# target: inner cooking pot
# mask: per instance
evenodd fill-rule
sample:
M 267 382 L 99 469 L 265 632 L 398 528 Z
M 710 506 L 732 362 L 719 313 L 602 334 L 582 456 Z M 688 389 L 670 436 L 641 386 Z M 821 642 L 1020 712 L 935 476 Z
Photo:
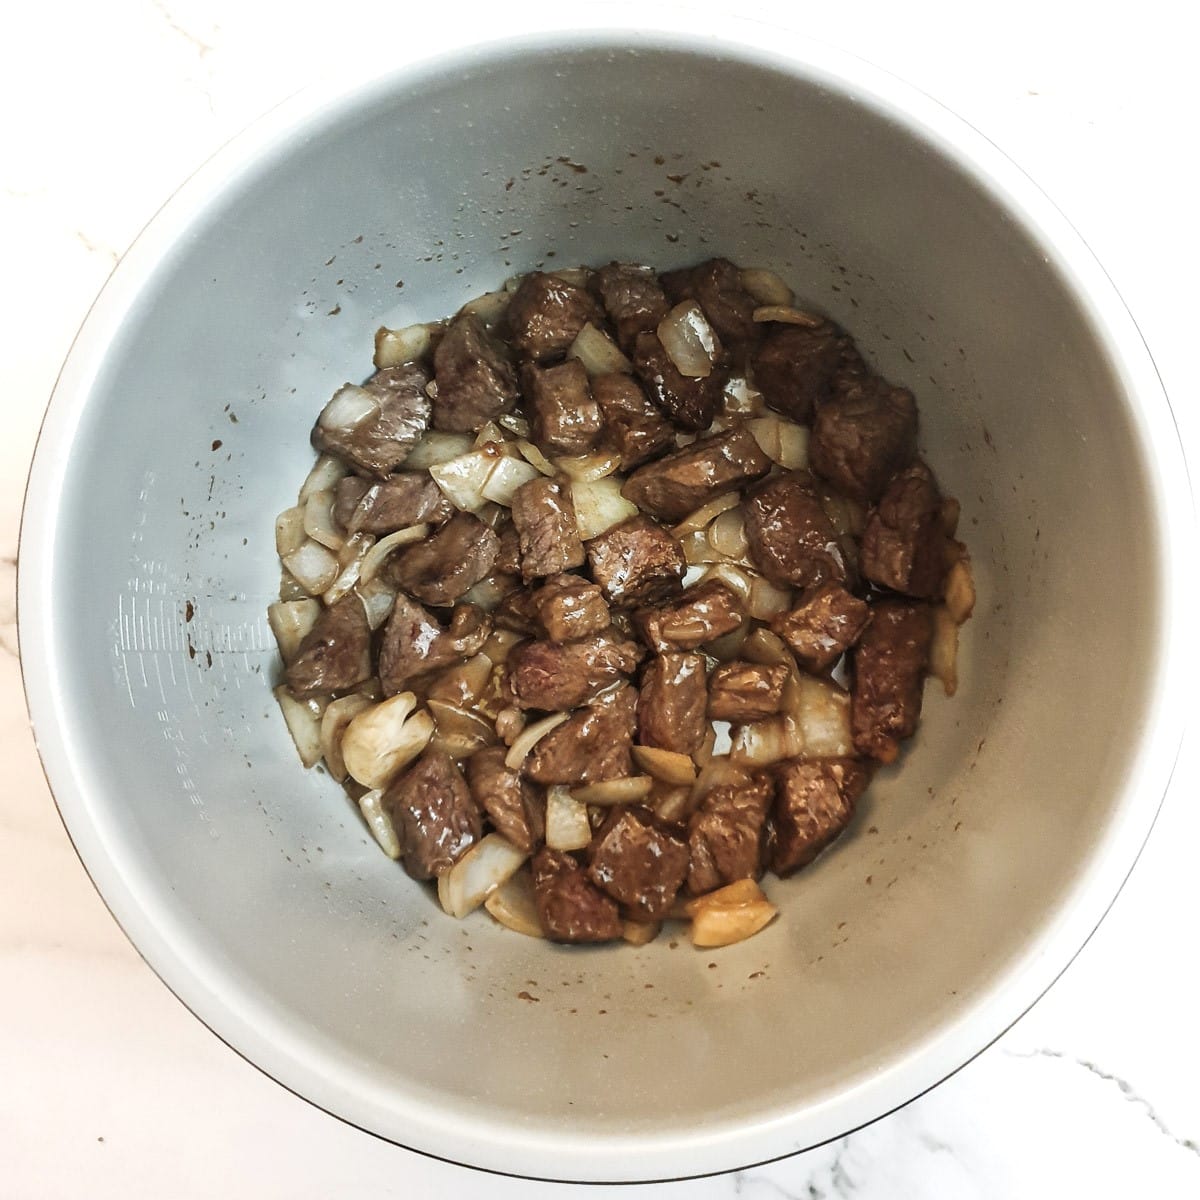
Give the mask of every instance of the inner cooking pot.
M 22 648 L 37 739 L 68 828 L 108 904 L 152 966 L 213 1030 L 275 1078 L 339 1116 L 405 1145 L 483 1167 L 558 1178 L 625 1179 L 697 1174 L 782 1154 L 845 1132 L 926 1089 L 997 1036 L 1065 966 L 1110 902 L 1152 823 L 1178 740 L 1165 647 L 1172 617 L 1171 513 L 1186 492 L 1165 401 L 1136 332 L 1097 266 L 1053 208 L 991 147 L 935 105 L 862 64 L 763 32 L 726 42 L 679 32 L 589 32 L 513 39 L 399 67 L 351 87 L 322 89 L 280 110 L 200 171 L 119 266 L 65 366 L 38 451 L 21 547 Z M 335 783 L 300 766 L 270 691 L 280 669 L 264 614 L 280 582 L 272 526 L 311 464 L 310 423 L 336 387 L 369 374 L 374 329 L 440 317 L 519 271 L 623 259 L 671 267 L 717 255 L 780 272 L 805 304 L 846 326 L 876 370 L 917 394 L 923 450 L 961 509 L 980 600 L 963 634 L 960 693 L 950 701 L 930 682 L 923 726 L 898 766 L 880 771 L 848 833 L 810 868 L 767 889 L 783 913 L 762 935 L 721 951 L 698 951 L 670 928 L 648 947 L 566 948 L 518 936 L 477 913 L 460 924 L 380 852 Z

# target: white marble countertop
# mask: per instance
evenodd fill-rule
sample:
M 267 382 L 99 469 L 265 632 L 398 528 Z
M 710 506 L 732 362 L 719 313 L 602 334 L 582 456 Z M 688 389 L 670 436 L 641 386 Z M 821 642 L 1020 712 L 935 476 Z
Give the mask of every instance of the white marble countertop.
M 117 258 L 177 182 L 240 126 L 331 63 L 351 61 L 365 37 L 417 38 L 439 12 L 353 0 L 316 9 L 270 0 L 62 0 L 58 4 L 9 6 L 0 51 L 0 247 L 6 270 L 0 301 L 0 396 L 6 433 L 0 444 L 0 724 L 9 784 L 0 791 L 0 1197 L 211 1197 L 562 1197 L 572 1188 L 490 1177 L 424 1158 L 372 1138 L 316 1110 L 249 1066 L 194 1019 L 145 966 L 108 915 L 69 845 L 44 782 L 27 728 L 17 658 L 13 588 L 22 487 L 42 411 L 75 329 Z M 997 1044 L 942 1086 L 889 1117 L 832 1145 L 760 1169 L 653 1189 L 656 1198 L 801 1197 L 1048 1199 L 1200 1196 L 1200 975 L 1196 953 L 1200 755 L 1188 744 L 1152 838 L 1108 919 L 1052 991 Z M 1013 0 L 987 9 L 951 2 L 850 0 L 816 9 L 767 0 L 744 0 L 735 8 L 848 48 L 918 85 L 965 116 L 1027 169 L 1075 222 L 1121 289 L 1157 359 L 1196 473 L 1200 453 L 1193 364 L 1200 241 L 1195 235 L 1195 34 L 1185 5 L 1151 0 L 1134 7 Z M 590 1194 L 631 1197 L 651 1188 L 600 1188 Z

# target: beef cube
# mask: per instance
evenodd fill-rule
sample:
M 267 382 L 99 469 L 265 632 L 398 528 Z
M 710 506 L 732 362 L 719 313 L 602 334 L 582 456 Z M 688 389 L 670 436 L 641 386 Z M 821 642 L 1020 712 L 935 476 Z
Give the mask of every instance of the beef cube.
M 639 383 L 629 375 L 615 373 L 595 377 L 591 383 L 592 394 L 601 411 L 608 439 L 621 456 L 621 471 L 630 471 L 674 446 L 674 430 L 648 398 Z
M 728 377 L 723 351 L 717 358 L 709 375 L 702 377 L 691 377 L 680 374 L 655 331 L 637 334 L 633 349 L 634 370 L 654 404 L 676 424 L 686 429 L 700 431 L 710 426 L 721 404 L 725 382 Z
M 946 571 L 947 540 L 941 518 L 942 500 L 932 475 L 924 463 L 917 461 L 892 479 L 868 519 L 863 536 L 860 563 L 863 575 L 874 583 L 914 597 L 931 598 L 941 594 Z
M 496 627 L 531 636 L 538 635 L 540 622 L 534 599 L 534 591 L 526 587 L 518 586 L 504 596 L 493 611 L 493 619 Z
M 362 388 L 377 402 L 378 410 L 350 429 L 324 426 L 320 416 L 312 431 L 311 442 L 316 450 L 336 456 L 362 472 L 380 479 L 385 478 L 401 464 L 430 424 L 431 405 L 424 389 L 429 381 L 428 373 L 416 363 L 377 371 Z
M 928 604 L 887 598 L 871 605 L 872 617 L 853 652 L 853 684 L 851 692 L 851 725 L 856 751 L 885 763 L 893 762 L 899 753 L 899 741 L 914 734 L 919 721 L 925 676 L 933 633 L 932 611 Z
M 351 536 L 359 532 L 380 536 L 414 525 L 424 523 L 443 524 L 456 511 L 427 472 L 403 471 L 374 483 L 355 475 L 345 476 L 337 485 L 333 515 L 338 524 Z
M 612 810 L 594 836 L 589 848 L 587 873 L 590 880 L 621 905 L 633 920 L 656 921 L 666 915 L 687 875 L 689 859 L 688 847 L 681 839 L 659 827 L 650 811 L 639 806 Z
M 771 619 L 770 628 L 788 644 L 803 667 L 814 673 L 821 673 L 833 665 L 857 640 L 871 617 L 869 604 L 853 595 L 838 583 L 827 583 L 805 593 L 796 607 Z
M 506 747 L 490 746 L 477 751 L 466 760 L 466 777 L 473 800 L 484 810 L 495 829 L 520 850 L 531 852 L 545 835 L 545 799 L 536 786 L 505 765 Z
M 509 686 L 516 704 L 519 708 L 549 711 L 565 711 L 584 705 L 606 688 L 629 675 L 636 667 L 644 653 L 638 645 L 607 632 L 570 642 L 525 641 L 512 648 L 507 661 Z
M 637 610 L 634 614 L 634 623 L 645 642 L 659 653 L 694 649 L 740 627 L 745 616 L 740 598 L 724 584 L 715 579 L 689 589 L 679 598 L 669 603 Z
M 531 363 L 523 367 L 522 380 L 531 430 L 531 440 L 547 455 L 580 455 L 588 453 L 596 447 L 603 431 L 603 422 L 599 406 L 593 398 L 586 371 L 581 362 L 573 359 L 545 369 Z
M 740 723 L 751 722 L 779 713 L 783 702 L 783 689 L 788 676 L 788 668 L 783 665 L 764 665 L 741 661 L 730 661 L 715 668 L 710 680 L 707 714 L 710 719 Z
M 661 521 L 678 522 L 719 494 L 739 488 L 746 483 L 760 478 L 770 471 L 773 463 L 762 451 L 752 433 L 743 427 L 699 441 L 639 468 L 626 480 L 621 495 Z
M 762 337 L 762 326 L 753 320 L 753 313 L 758 304 L 742 285 L 740 270 L 726 259 L 716 258 L 690 268 L 665 273 L 661 278 L 662 287 L 673 306 L 684 300 L 695 300 L 739 367 L 743 366 Z
M 561 574 L 547 579 L 546 583 L 533 594 L 532 603 L 538 619 L 552 642 L 565 642 L 599 633 L 610 626 L 610 613 L 599 586 L 573 574 Z
M 526 760 L 523 769 L 526 776 L 540 784 L 571 784 L 590 783 L 627 776 L 633 773 L 632 748 L 638 692 L 633 687 L 623 687 L 617 691 L 599 698 L 542 738 Z
M 491 334 L 478 316 L 463 312 L 451 322 L 435 351 L 436 398 L 433 408 L 433 424 L 437 429 L 454 432 L 473 432 L 513 408 L 520 394 L 515 370 L 503 343 Z
M 845 582 L 849 569 L 836 530 L 821 503 L 812 479 L 806 472 L 792 472 L 767 480 L 747 494 L 743 508 L 750 557 L 761 573 L 778 586 L 810 587 L 828 581 Z
M 544 847 L 534 856 L 531 864 L 535 905 L 542 928 L 548 938 L 555 941 L 577 943 L 613 940 L 621 937 L 623 928 L 616 902 L 590 882 L 582 866 L 569 854 Z
M 709 729 L 706 717 L 707 692 L 705 658 L 699 653 L 669 652 L 654 657 L 643 671 L 638 707 L 638 734 L 641 745 L 692 755 L 701 748 Z
M 586 323 L 600 324 L 603 318 L 599 307 L 587 291 L 555 276 L 532 271 L 524 277 L 507 305 L 506 318 L 511 343 L 522 357 L 540 362 L 563 356 Z
M 616 329 L 618 343 L 627 354 L 631 353 L 637 335 L 642 332 L 654 330 L 669 310 L 670 306 L 655 273 L 646 267 L 614 263 L 598 270 L 596 277 L 596 286 L 608 316 Z
M 393 821 L 402 849 L 402 864 L 413 878 L 423 880 L 442 876 L 482 835 L 482 817 L 463 776 L 449 755 L 441 749 L 427 748 L 416 763 L 390 784 L 380 802 Z
M 399 592 L 385 629 L 380 649 L 378 671 L 383 690 L 389 696 L 403 691 L 411 680 L 427 672 L 477 654 L 491 633 L 491 622 L 487 615 L 474 605 L 459 605 L 454 609 L 449 627 L 445 628 L 415 600 Z
M 916 452 L 917 410 L 913 395 L 905 389 L 894 387 L 879 377 L 868 376 L 842 387 L 834 398 L 821 406 L 815 415 L 809 445 L 809 460 L 812 471 L 855 500 L 872 502 L 878 499 L 892 476 L 909 464 Z
M 795 325 L 773 326 L 752 358 L 753 381 L 762 394 L 768 407 L 802 424 L 809 424 L 815 410 L 832 398 L 837 384 L 864 370 L 851 339 L 830 322 L 823 322 L 811 328 Z
M 519 536 L 522 575 L 527 582 L 535 578 L 557 574 L 583 564 L 585 557 L 569 490 L 559 482 L 544 477 L 531 480 L 517 489 L 511 506 L 512 518 Z
M 647 517 L 640 515 L 629 519 L 587 542 L 587 557 L 592 574 L 610 604 L 624 606 L 655 602 L 676 594 L 681 590 L 686 564 L 682 548 L 670 532 Z
M 498 573 L 509 575 L 520 575 L 520 541 L 518 532 L 510 517 L 494 528 L 499 540 L 497 556 L 493 569 Z
M 368 680 L 373 674 L 371 651 L 371 632 L 363 605 L 356 594 L 348 594 L 331 606 L 322 609 L 313 627 L 300 643 L 295 657 L 286 669 L 285 680 L 293 694 L 302 697 L 350 689 Z
M 767 834 L 766 821 L 773 794 L 772 782 L 764 772 L 732 771 L 730 779 L 713 787 L 690 817 L 688 828 L 689 867 L 688 888 L 693 895 L 700 895 L 740 879 L 757 878 L 762 874 Z
M 869 767 L 859 760 L 847 758 L 788 759 L 775 767 L 776 793 L 772 814 L 771 869 L 782 878 L 809 863 L 844 830 L 850 819 L 856 802 L 868 785 L 871 773 Z
M 492 572 L 498 552 L 499 540 L 490 527 L 470 513 L 460 512 L 423 541 L 405 547 L 393 555 L 387 564 L 386 575 L 397 586 L 423 602 L 437 606 L 451 606 L 472 587 Z

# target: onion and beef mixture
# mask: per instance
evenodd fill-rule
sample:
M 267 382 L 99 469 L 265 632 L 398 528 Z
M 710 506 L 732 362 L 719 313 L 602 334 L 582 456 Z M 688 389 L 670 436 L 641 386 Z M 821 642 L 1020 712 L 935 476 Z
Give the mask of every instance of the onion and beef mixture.
M 919 454 L 915 397 L 875 374 L 843 329 L 800 306 L 778 275 L 716 259 L 664 274 L 630 264 L 526 274 L 441 322 L 377 332 L 373 375 L 336 391 L 311 431 L 319 458 L 276 530 L 284 584 L 268 615 L 286 667 L 276 694 L 303 761 L 342 782 L 381 848 L 415 879 L 434 881 L 442 908 L 458 919 L 480 906 L 508 928 L 562 942 L 649 941 L 667 919 L 688 921 L 695 945 L 724 945 L 754 934 L 777 914 L 758 880 L 800 870 L 843 832 L 878 766 L 894 762 L 918 725 L 926 676 L 955 690 L 957 631 L 975 601 L 967 550 L 955 537 L 958 509 Z

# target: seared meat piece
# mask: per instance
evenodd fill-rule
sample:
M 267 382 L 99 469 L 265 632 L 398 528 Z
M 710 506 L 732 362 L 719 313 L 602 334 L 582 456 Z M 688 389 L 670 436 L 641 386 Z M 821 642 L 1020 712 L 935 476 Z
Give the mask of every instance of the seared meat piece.
M 493 569 L 499 574 L 520 575 L 520 539 L 515 525 L 510 518 L 494 528 L 499 540 L 497 557 Z
M 723 583 L 713 580 L 688 589 L 679 598 L 669 603 L 637 610 L 634 614 L 634 623 L 645 642 L 661 654 L 678 649 L 694 649 L 738 628 L 745 616 L 739 597 Z
M 873 617 L 861 636 L 853 654 L 853 684 L 851 694 L 851 724 L 856 750 L 885 763 L 894 761 L 899 751 L 899 741 L 915 733 L 920 715 L 924 682 L 933 631 L 932 613 L 928 604 L 887 598 L 871 605 Z
M 552 367 L 543 368 L 531 363 L 522 368 L 522 381 L 531 427 L 531 440 L 547 455 L 583 455 L 595 449 L 604 428 L 599 406 L 593 398 L 586 371 L 581 362 L 572 359 Z
M 814 673 L 824 672 L 856 641 L 870 619 L 871 613 L 867 603 L 853 595 L 838 583 L 827 583 L 805 593 L 796 608 L 771 619 L 770 628 L 789 645 L 803 667 Z
M 829 321 L 812 328 L 794 325 L 774 325 L 752 358 L 753 381 L 762 393 L 767 406 L 797 422 L 809 424 L 815 410 L 832 397 L 837 382 L 865 369 L 851 340 Z
M 762 336 L 762 326 L 752 320 L 757 301 L 742 287 L 740 270 L 725 258 L 715 258 L 691 268 L 664 273 L 661 278 L 662 286 L 672 305 L 686 299 L 695 299 L 738 366 L 742 366 Z
M 721 403 L 724 386 L 728 376 L 723 352 L 719 354 L 709 376 L 697 378 L 681 375 L 655 332 L 644 332 L 637 335 L 633 350 L 633 366 L 651 400 L 678 425 L 690 430 L 703 430 L 710 426 Z
M 426 522 L 441 524 L 450 518 L 456 511 L 427 472 L 401 472 L 374 483 L 355 475 L 345 476 L 337 485 L 333 515 L 338 524 L 351 535 L 361 532 L 381 536 L 409 526 Z
M 444 751 L 432 747 L 425 750 L 416 763 L 389 785 L 382 798 L 381 804 L 391 817 L 401 845 L 403 866 L 414 879 L 423 880 L 441 876 L 483 835 L 481 814 L 459 769 Z
M 534 592 L 527 587 L 517 586 L 502 599 L 493 611 L 493 619 L 497 627 L 532 636 L 539 632 L 539 619 L 534 600 Z
M 396 585 L 425 603 L 443 607 L 452 605 L 473 586 L 492 572 L 499 549 L 499 540 L 491 528 L 470 513 L 459 512 L 423 541 L 403 548 L 392 556 L 387 565 L 386 574 Z
M 608 439 L 621 455 L 621 471 L 630 471 L 674 445 L 674 430 L 648 398 L 639 383 L 629 375 L 615 373 L 595 377 L 591 383 L 592 394 L 601 411 Z
M 819 408 L 814 418 L 809 446 L 809 459 L 812 471 L 830 482 L 836 489 L 857 500 L 874 502 L 882 493 L 892 475 L 907 466 L 916 453 L 917 407 L 910 391 L 892 386 L 878 376 L 867 376 L 842 387 L 837 395 Z
M 527 582 L 537 577 L 554 575 L 583 564 L 585 556 L 575 517 L 574 507 L 568 489 L 556 481 L 543 477 L 531 480 L 517 489 L 512 502 L 512 518 L 519 536 L 522 575 Z
M 317 450 L 334 455 L 351 464 L 364 473 L 383 479 L 400 465 L 429 425 L 431 406 L 424 389 L 429 380 L 427 372 L 416 363 L 377 371 L 362 388 L 377 401 L 378 411 L 351 429 L 326 429 L 319 418 L 312 431 L 311 442 Z
M 506 318 L 512 344 L 521 356 L 540 362 L 564 355 L 586 322 L 599 325 L 603 319 L 599 306 L 587 291 L 554 276 L 533 271 L 524 277 L 508 304 Z
M 465 761 L 466 776 L 472 797 L 483 809 L 496 830 L 521 850 L 531 852 L 545 834 L 545 800 L 536 786 L 505 765 L 506 747 L 490 746 L 477 751 Z
M 594 836 L 588 850 L 588 878 L 622 906 L 632 919 L 653 922 L 666 915 L 687 875 L 689 859 L 688 848 L 682 840 L 659 826 L 651 812 L 640 806 L 612 810 Z
M 670 652 L 653 657 L 643 672 L 638 707 L 638 734 L 641 745 L 669 750 L 690 755 L 700 750 L 709 728 L 705 713 L 707 699 L 705 658 L 699 653 Z
M 630 353 L 638 333 L 653 330 L 669 310 L 670 306 L 655 273 L 647 268 L 615 262 L 598 270 L 596 277 L 596 286 L 608 315 L 616 329 L 618 342 L 626 353 Z
M 411 680 L 427 672 L 478 653 L 491 633 L 491 622 L 487 615 L 474 605 L 459 605 L 454 609 L 449 627 L 445 628 L 417 602 L 399 592 L 384 632 L 379 655 L 379 675 L 385 695 L 393 695 L 404 690 Z
M 564 642 L 598 633 L 608 628 L 611 620 L 609 610 L 599 586 L 577 575 L 567 573 L 551 577 L 533 595 L 533 606 L 539 620 L 552 642 Z
M 584 705 L 607 687 L 632 673 L 643 655 L 641 647 L 610 632 L 605 632 L 582 640 L 565 642 L 527 641 L 514 646 L 507 659 L 509 684 L 516 704 L 522 708 L 549 711 L 565 711 Z
M 747 770 L 736 774 L 729 782 L 719 784 L 709 791 L 689 820 L 688 835 L 689 858 L 688 889 L 694 895 L 702 894 L 740 879 L 759 877 L 762 872 L 766 838 L 766 821 L 773 794 L 771 780 L 766 774 Z
M 435 350 L 436 399 L 433 410 L 433 424 L 437 429 L 455 432 L 474 432 L 489 421 L 511 410 L 519 396 L 516 374 L 504 344 L 492 336 L 478 316 L 465 312 L 453 319 Z
M 792 472 L 768 480 L 749 492 L 743 505 L 747 538 L 751 560 L 767 579 L 778 586 L 808 587 L 828 581 L 845 581 L 848 573 L 847 564 L 834 527 L 821 504 L 812 479 L 806 472 Z
M 677 522 L 717 495 L 740 487 L 767 474 L 772 465 L 749 430 L 738 428 L 731 431 L 701 440 L 640 468 L 629 477 L 622 489 L 622 495 L 659 520 Z
M 874 583 L 914 597 L 929 598 L 940 595 L 945 576 L 947 539 L 941 521 L 942 500 L 932 475 L 924 463 L 917 461 L 893 478 L 869 517 L 863 536 L 860 563 L 863 575 Z
M 373 674 L 371 655 L 371 632 L 363 605 L 357 595 L 350 593 L 331 606 L 323 608 L 310 632 L 301 641 L 296 656 L 286 669 L 285 680 L 290 690 L 299 697 L 350 689 L 368 680 Z
M 623 606 L 655 602 L 679 593 L 686 563 L 681 546 L 669 531 L 647 517 L 639 515 L 629 519 L 587 542 L 587 557 L 594 578 L 611 604 Z
M 621 938 L 622 924 L 616 902 L 592 884 L 580 864 L 569 854 L 544 847 L 534 857 L 531 864 L 535 905 L 542 928 L 549 939 L 562 942 L 599 942 Z
M 530 779 L 543 784 L 566 784 L 589 783 L 628 776 L 633 773 L 631 752 L 636 714 L 637 692 L 633 687 L 625 687 L 594 701 L 544 737 L 526 760 L 523 770 Z
M 784 686 L 788 676 L 788 668 L 783 665 L 764 665 L 741 661 L 734 661 L 721 664 L 715 668 L 710 680 L 707 716 L 713 720 L 724 720 L 740 723 L 756 721 L 778 713 L 782 706 Z
M 872 770 L 860 760 L 847 758 L 789 759 L 776 765 L 776 796 L 772 813 L 773 838 L 770 856 L 770 868 L 782 878 L 809 863 L 844 830 L 852 815 L 855 803 L 869 784 Z

